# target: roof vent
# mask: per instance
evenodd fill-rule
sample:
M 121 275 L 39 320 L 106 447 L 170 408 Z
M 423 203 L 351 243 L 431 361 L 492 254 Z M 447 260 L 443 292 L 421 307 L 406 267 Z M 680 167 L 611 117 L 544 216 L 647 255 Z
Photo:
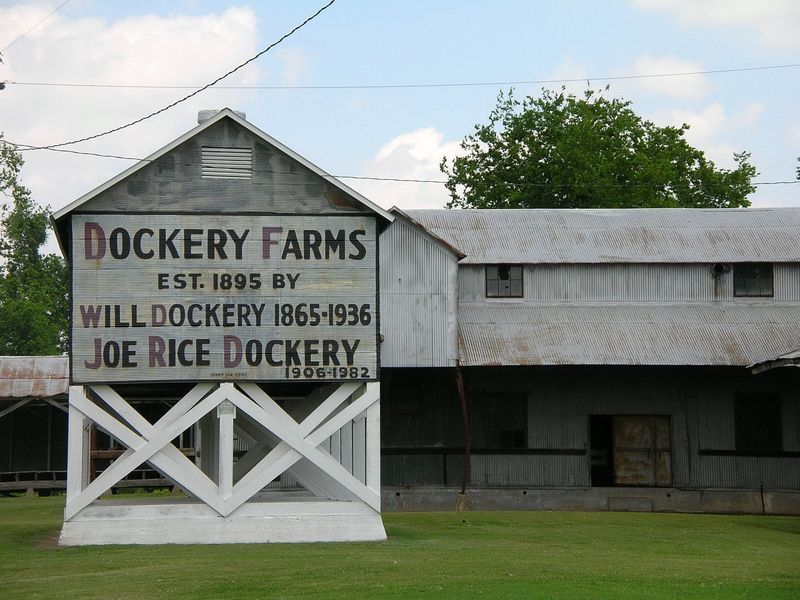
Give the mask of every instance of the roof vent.
M 239 179 L 252 179 L 252 148 L 213 147 L 203 146 L 201 150 L 201 177 L 206 178 Z
M 198 113 L 197 120 L 198 124 L 201 124 L 211 119 L 223 109 L 208 109 L 204 110 L 200 110 Z M 246 119 L 246 114 L 242 111 L 237 110 L 233 110 L 234 113 L 243 119 Z

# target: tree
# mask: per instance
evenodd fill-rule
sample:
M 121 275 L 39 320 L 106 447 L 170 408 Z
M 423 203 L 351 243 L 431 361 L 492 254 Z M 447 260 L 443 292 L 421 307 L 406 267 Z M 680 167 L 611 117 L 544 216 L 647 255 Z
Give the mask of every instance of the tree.
M 448 179 L 446 185 L 451 197 L 447 208 L 583 208 L 688 207 L 745 207 L 750 205 L 747 196 L 756 190 L 751 181 L 758 173 L 749 162 L 750 154 L 745 152 L 734 154 L 736 169 L 717 168 L 702 152 L 687 143 L 683 136 L 690 126 L 660 127 L 634 113 L 630 101 L 603 97 L 603 90 L 587 90 L 580 98 L 561 89 L 560 93 L 544 89 L 540 98 L 528 97 L 521 101 L 513 97 L 513 90 L 500 95 L 487 125 L 480 125 L 460 143 L 465 155 L 442 159 L 441 168 Z
M 68 276 L 64 260 L 53 254 L 42 255 L 40 250 L 47 240 L 48 210 L 38 206 L 31 198 L 30 191 L 19 183 L 19 174 L 23 162 L 19 153 L 10 145 L 3 142 L 0 135 L 0 192 L 8 198 L 0 213 L 0 313 L 0 355 L 36 355 L 59 354 L 67 350 L 68 342 Z

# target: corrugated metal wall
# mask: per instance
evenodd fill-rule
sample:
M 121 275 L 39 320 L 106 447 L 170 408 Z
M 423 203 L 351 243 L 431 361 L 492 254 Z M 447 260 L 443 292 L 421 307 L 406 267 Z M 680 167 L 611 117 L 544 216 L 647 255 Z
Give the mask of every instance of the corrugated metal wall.
M 732 271 L 723 274 L 716 284 L 709 264 L 587 264 L 525 265 L 523 277 L 524 298 L 514 300 L 518 302 L 707 302 L 733 300 Z M 800 301 L 800 265 L 796 263 L 777 263 L 774 270 L 775 292 L 773 301 L 784 302 Z M 481 302 L 485 300 L 485 266 L 462 264 L 459 269 L 459 302 Z
M 494 454 L 485 449 L 472 455 L 470 485 L 478 487 L 587 487 L 591 485 L 589 425 L 591 415 L 669 416 L 671 429 L 673 486 L 700 490 L 718 488 L 800 490 L 800 457 L 712 456 L 701 451 L 735 451 L 734 407 L 736 394 L 743 392 L 779 393 L 783 399 L 783 451 L 800 451 L 800 388 L 794 368 L 755 375 L 742 368 L 553 367 L 549 368 L 479 368 L 466 370 L 471 409 L 485 415 L 479 405 L 503 393 L 521 392 L 527 396 L 527 448 L 516 453 L 508 450 Z M 458 423 L 451 401 L 425 400 L 413 418 L 418 424 L 435 423 L 424 430 L 401 427 L 393 432 L 384 430 L 384 446 L 396 437 L 414 450 L 409 455 L 394 453 L 383 457 L 385 485 L 460 485 L 463 462 L 457 447 L 453 449 Z M 387 394 L 383 399 L 384 414 L 389 415 L 396 400 Z M 442 426 L 446 414 L 450 426 Z
M 433 239 L 398 218 L 380 235 L 380 272 L 381 332 L 384 338 L 381 348 L 381 363 L 383 367 L 441 367 L 454 366 L 457 358 L 456 299 L 457 264 L 455 256 L 436 243 Z

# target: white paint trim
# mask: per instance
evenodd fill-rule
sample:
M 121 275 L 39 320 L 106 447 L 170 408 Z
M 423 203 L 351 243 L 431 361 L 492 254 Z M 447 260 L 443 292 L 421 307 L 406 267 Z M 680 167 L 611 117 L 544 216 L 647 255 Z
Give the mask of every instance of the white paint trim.
M 295 502 L 252 502 L 245 505 L 233 516 L 221 517 L 208 507 L 197 503 L 173 503 L 129 505 L 115 505 L 113 501 L 100 501 L 95 505 L 88 507 L 71 520 L 64 523 L 59 543 L 66 546 L 124 544 L 197 544 L 386 541 L 386 535 L 380 515 L 362 503 L 319 501 Z
M 380 434 L 380 405 L 379 401 L 375 401 L 366 409 L 366 485 L 380 497 L 381 475 Z M 374 397 L 379 398 L 380 390 L 380 383 L 367 383 L 367 396 L 371 393 Z
M 84 388 L 80 386 L 71 386 L 69 393 L 70 402 L 68 424 L 67 482 L 67 498 L 79 496 L 88 484 L 89 450 L 89 422 L 81 412 L 72 406 L 73 400 L 84 395 Z M 65 508 L 65 519 L 69 518 Z
M 319 403 L 299 424 L 258 386 L 247 383 L 198 384 L 153 425 L 110 386 L 73 386 L 70 391 L 68 494 L 64 520 L 69 522 L 85 511 L 105 492 L 146 460 L 218 515 L 226 518 L 242 508 L 271 481 L 287 470 L 310 491 L 321 498 L 354 501 L 367 507 L 375 514 L 380 514 L 380 478 L 379 415 L 379 384 L 347 382 L 326 388 L 327 398 L 315 391 L 307 400 Z M 208 419 L 217 408 L 217 442 L 212 450 L 217 456 L 217 484 L 172 444 L 171 440 L 202 419 Z M 91 421 L 128 448 L 92 482 L 88 482 L 88 432 Z M 344 427 L 348 447 L 365 450 L 366 477 L 358 477 L 320 447 L 333 436 L 341 436 Z M 243 458 L 241 469 L 233 470 L 233 428 L 243 432 L 258 445 Z M 362 415 L 364 426 L 351 426 L 353 420 Z M 377 484 L 370 483 L 377 472 Z M 357 434 L 366 439 L 352 439 Z
M 219 449 L 218 478 L 219 492 L 222 499 L 225 500 L 231 496 L 233 485 L 233 455 L 234 449 L 233 436 L 235 408 L 229 401 L 225 401 L 217 406 L 217 415 L 219 431 Z
M 242 388 L 247 390 L 255 398 L 259 398 L 259 405 L 241 392 L 229 395 L 228 399 L 256 420 L 262 426 L 283 440 L 254 470 L 258 470 L 272 462 L 275 454 L 280 453 L 284 462 L 278 474 L 284 471 L 303 456 L 323 472 L 332 477 L 350 493 L 354 500 L 359 499 L 373 507 L 375 511 L 380 512 L 380 495 L 360 482 L 344 469 L 341 464 L 316 447 L 327 435 L 318 440 L 319 434 L 315 432 L 305 438 L 301 426 L 295 421 L 262 390 L 254 384 L 241 384 Z M 229 513 L 248 498 L 242 499 L 235 489 L 230 500 Z M 236 487 L 244 484 L 249 477 L 247 475 Z M 283 466 L 287 460 L 290 463 Z

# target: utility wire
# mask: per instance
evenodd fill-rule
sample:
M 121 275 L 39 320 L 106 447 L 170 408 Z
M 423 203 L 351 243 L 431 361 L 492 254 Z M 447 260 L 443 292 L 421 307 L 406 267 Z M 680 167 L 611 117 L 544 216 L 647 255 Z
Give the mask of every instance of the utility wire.
M 562 184 L 527 182 L 504 182 L 513 185 L 524 187 L 549 187 L 558 188 L 581 187 L 638 187 L 657 186 L 660 184 L 652 183 L 607 183 L 603 184 L 595 183 L 578 184 L 574 183 Z M 338 175 L 326 174 L 327 177 L 339 179 L 359 180 L 389 182 L 437 184 L 442 185 L 447 184 L 446 180 L 410 178 L 347 175 Z M 151 159 L 57 148 L 40 148 L 57 152 L 80 155 L 145 162 L 155 162 L 160 159 Z M 777 180 L 773 181 L 750 182 L 756 186 L 800 184 L 800 180 Z M 253 172 L 277 175 L 285 175 L 298 176 L 302 174 L 294 172 L 278 171 L 266 169 L 253 169 Z M 11 141 L 0 139 L 0 143 L 25 149 L 37 149 L 38 147 L 15 143 Z M 186 167 L 197 167 L 197 163 L 184 162 L 179 165 Z M 305 186 L 306 182 L 299 182 L 295 184 L 284 182 L 280 185 L 300 185 Z
M 149 114 L 128 123 L 100 133 L 65 142 L 38 147 L 25 146 L 24 150 L 38 150 L 45 149 L 49 150 L 90 140 L 105 136 L 133 126 L 164 112 L 206 90 L 260 57 L 291 36 L 322 13 L 337 0 L 331 0 L 287 33 L 258 53 L 216 79 L 185 96 Z
M 798 68 L 800 63 L 789 64 L 679 72 L 612 76 L 508 81 L 458 82 L 430 83 L 386 84 L 318 85 L 238 85 L 216 86 L 216 89 L 225 90 L 349 90 L 384 89 L 446 88 L 527 85 L 539 84 L 570 83 L 588 81 L 610 81 L 689 76 L 759 71 Z M 28 82 L 7 80 L 2 83 L 9 85 L 78 88 L 129 89 L 194 89 L 198 86 L 186 85 L 111 84 L 91 83 L 47 82 Z
M 72 0 L 65 0 L 52 11 L 47 15 L 23 33 L 17 37 L 0 51 L 0 54 L 4 53 L 8 49 L 22 39 L 29 33 L 47 20 Z

